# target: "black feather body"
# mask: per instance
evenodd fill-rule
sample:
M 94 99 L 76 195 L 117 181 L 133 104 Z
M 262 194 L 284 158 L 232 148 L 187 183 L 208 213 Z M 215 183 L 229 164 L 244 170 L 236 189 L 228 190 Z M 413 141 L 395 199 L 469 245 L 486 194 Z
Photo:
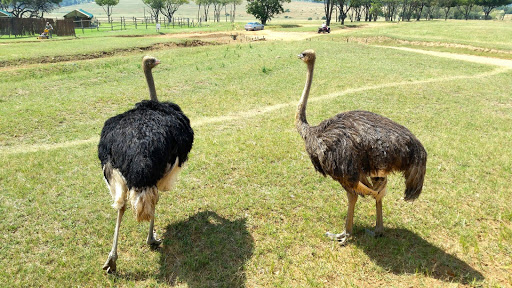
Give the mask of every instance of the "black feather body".
M 98 156 L 103 167 L 108 163 L 111 168 L 119 170 L 125 179 L 128 189 L 150 187 L 155 186 L 167 171 L 169 165 L 173 165 L 178 157 L 178 164 L 181 168 L 183 163 L 187 161 L 189 153 L 193 145 L 194 133 L 190 126 L 190 122 L 178 105 L 170 102 L 161 102 L 150 100 L 145 100 L 136 104 L 134 108 L 126 112 L 113 117 L 107 120 L 102 130 L 98 150 Z M 104 169 L 105 174 L 111 173 L 111 169 Z M 105 179 L 110 179 L 109 175 L 105 175 Z

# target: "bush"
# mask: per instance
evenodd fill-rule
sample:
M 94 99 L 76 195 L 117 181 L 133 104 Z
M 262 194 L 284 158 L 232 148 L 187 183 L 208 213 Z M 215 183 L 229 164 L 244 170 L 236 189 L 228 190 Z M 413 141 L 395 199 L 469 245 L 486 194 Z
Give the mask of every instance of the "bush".
M 312 20 L 312 17 L 309 17 L 308 20 Z
M 326 17 L 324 16 L 322 16 L 321 20 L 326 20 Z

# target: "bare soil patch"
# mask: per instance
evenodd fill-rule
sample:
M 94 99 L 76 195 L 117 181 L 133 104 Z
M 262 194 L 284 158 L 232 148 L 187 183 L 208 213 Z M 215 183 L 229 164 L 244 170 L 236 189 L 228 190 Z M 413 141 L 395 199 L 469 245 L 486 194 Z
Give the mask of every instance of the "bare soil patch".
M 482 52 L 494 54 L 512 54 L 512 51 L 496 49 L 486 48 L 469 45 L 453 43 L 438 42 L 418 41 L 411 41 L 407 40 L 395 39 L 389 37 L 383 36 L 379 36 L 377 37 L 363 37 L 365 38 L 357 37 L 347 37 L 347 42 L 355 42 L 365 44 L 373 44 L 390 43 L 394 43 L 402 45 L 407 45 L 423 47 L 435 47 L 454 48 L 465 49 L 477 52 Z
M 119 49 L 115 49 L 110 51 L 103 51 L 84 54 L 65 55 L 61 55 L 50 57 L 33 58 L 4 61 L 0 62 L 0 67 L 17 66 L 31 64 L 38 64 L 53 63 L 71 61 L 95 59 L 99 58 L 110 57 L 117 55 L 129 53 L 133 52 L 158 50 L 172 48 L 179 48 L 203 46 L 213 45 L 217 45 L 220 43 L 199 40 L 188 40 L 181 42 L 177 42 L 157 43 L 152 45 L 139 47 L 132 47 Z

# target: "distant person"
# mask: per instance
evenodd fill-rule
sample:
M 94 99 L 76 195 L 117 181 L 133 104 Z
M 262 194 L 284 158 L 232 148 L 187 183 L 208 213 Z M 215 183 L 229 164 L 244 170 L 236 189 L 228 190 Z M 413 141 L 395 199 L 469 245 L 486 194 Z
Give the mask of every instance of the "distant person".
M 160 30 L 160 23 L 157 23 L 156 26 L 156 31 L 159 32 Z
M 325 22 L 323 22 L 321 27 L 325 29 L 327 27 Z
M 48 30 L 48 34 L 49 38 L 52 38 L 53 27 L 52 26 L 49 22 L 47 22 L 45 28 L 46 29 Z

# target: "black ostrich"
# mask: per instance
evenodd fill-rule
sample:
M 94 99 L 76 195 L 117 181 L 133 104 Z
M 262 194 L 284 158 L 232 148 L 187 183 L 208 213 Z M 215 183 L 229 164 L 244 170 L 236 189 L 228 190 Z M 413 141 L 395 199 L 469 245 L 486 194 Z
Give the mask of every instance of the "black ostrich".
M 126 208 L 126 203 L 129 199 L 134 210 L 138 221 L 150 221 L 147 244 L 157 247 L 162 242 L 157 239 L 153 230 L 155 206 L 159 198 L 158 190 L 165 191 L 171 189 L 182 166 L 186 162 L 193 143 L 194 134 L 189 121 L 178 105 L 168 102 L 158 102 L 151 70 L 161 62 L 155 58 L 146 55 L 141 63 L 149 88 L 151 100 L 145 100 L 136 104 L 135 108 L 107 120 L 102 130 L 98 150 L 98 156 L 102 164 L 104 176 L 114 202 L 112 206 L 118 210 L 118 215 L 115 230 L 112 249 L 103 268 L 109 273 L 115 272 L 116 268 L 117 252 L 117 243 L 121 221 Z
M 383 233 L 382 200 L 386 193 L 387 175 L 398 170 L 404 174 L 406 187 L 404 200 L 411 201 L 418 197 L 422 190 L 426 168 L 427 153 L 417 138 L 406 128 L 382 116 L 366 111 L 351 111 L 339 114 L 322 122 L 317 126 L 310 126 L 306 119 L 306 107 L 312 81 L 316 56 L 314 50 L 306 50 L 297 56 L 307 64 L 308 70 L 306 84 L 296 112 L 295 124 L 298 131 L 304 140 L 306 149 L 316 170 L 324 175 L 328 175 L 340 183 L 347 193 L 348 201 L 348 208 L 345 231 L 340 234 L 326 233 L 331 239 L 339 241 L 342 245 L 346 244 L 352 233 L 353 219 L 355 205 L 359 195 L 365 196 L 369 195 L 376 199 L 376 226 L 373 235 L 378 236 Z

